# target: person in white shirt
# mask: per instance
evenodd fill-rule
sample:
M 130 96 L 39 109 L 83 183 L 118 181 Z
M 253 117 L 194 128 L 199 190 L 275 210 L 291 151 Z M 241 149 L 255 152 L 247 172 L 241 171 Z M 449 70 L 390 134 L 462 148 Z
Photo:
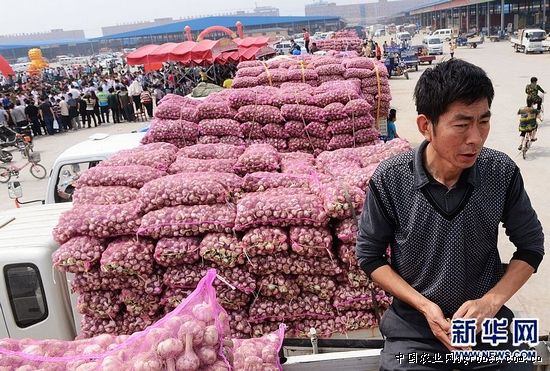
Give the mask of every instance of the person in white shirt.
M 128 92 L 134 102 L 135 106 L 135 111 L 137 111 L 141 110 L 141 101 L 140 97 L 142 92 L 143 92 L 143 89 L 140 83 L 137 78 L 129 85 Z
M 64 96 L 61 96 L 60 99 L 59 106 L 60 108 L 61 122 L 63 129 L 67 131 L 70 130 L 76 130 L 73 126 L 71 120 L 71 119 L 69 111 L 69 106 Z

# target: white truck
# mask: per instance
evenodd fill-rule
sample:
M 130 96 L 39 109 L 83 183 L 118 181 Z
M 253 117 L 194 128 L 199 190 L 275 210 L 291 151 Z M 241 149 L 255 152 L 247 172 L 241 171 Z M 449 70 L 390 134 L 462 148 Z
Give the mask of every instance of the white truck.
M 511 43 L 516 52 L 524 52 L 525 54 L 538 52 L 539 53 L 543 53 L 546 48 L 545 41 L 547 36 L 544 30 L 540 29 L 519 29 L 516 37 L 512 37 L 510 40 Z
M 63 203 L 25 207 L 0 212 L 0 267 L 3 273 L 0 277 L 0 339 L 5 338 L 59 339 L 72 340 L 80 333 L 80 316 L 76 309 L 77 296 L 70 291 L 72 275 L 55 270 L 52 265 L 51 255 L 58 247 L 52 236 L 52 231 L 56 224 L 61 213 L 72 208 L 72 203 Z M 331 370 L 336 361 L 343 366 L 342 370 L 358 370 L 373 371 L 378 370 L 378 357 L 383 343 L 378 329 L 370 329 L 337 336 L 333 339 L 317 339 L 313 332 L 310 339 L 290 339 L 285 341 L 283 355 L 288 358 L 283 370 Z
M 99 162 L 105 160 L 118 151 L 137 147 L 145 133 L 132 133 L 111 135 L 98 133 L 93 135 L 87 140 L 70 147 L 60 154 L 53 164 L 48 183 L 45 198 L 45 203 L 48 204 L 71 201 L 71 184 L 81 173 L 89 168 L 96 166 Z
M 73 175 L 63 173 L 73 170 L 75 164 L 82 170 L 95 165 L 119 150 L 132 148 L 138 145 L 143 133 L 133 133 L 111 136 L 97 135 L 64 151 L 55 162 L 48 182 L 47 204 L 8 210 L 0 212 L 0 267 L 3 273 L 0 277 L 0 338 L 73 339 L 80 333 L 80 315 L 76 309 L 77 296 L 70 291 L 72 276 L 55 270 L 52 265 L 51 255 L 59 247 L 51 235 L 61 213 L 71 208 L 73 204 L 64 198 L 59 198 L 60 184 Z M 284 362 L 283 371 L 331 370 L 335 369 L 373 371 L 378 370 L 378 361 L 383 341 L 378 329 L 368 329 L 335 336 L 330 339 L 317 339 L 313 331 L 309 339 L 286 339 L 283 345 Z M 549 351 L 545 342 L 541 342 L 537 348 L 538 353 L 544 358 L 537 368 L 542 371 L 544 366 L 550 364 Z

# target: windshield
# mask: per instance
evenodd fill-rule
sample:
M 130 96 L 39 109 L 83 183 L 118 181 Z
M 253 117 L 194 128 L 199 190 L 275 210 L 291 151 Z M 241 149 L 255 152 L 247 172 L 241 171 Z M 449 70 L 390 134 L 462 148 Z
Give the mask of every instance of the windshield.
M 57 179 L 56 190 L 54 198 L 56 203 L 67 202 L 71 202 L 73 193 L 75 188 L 73 184 L 80 176 L 84 171 L 88 169 L 97 165 L 100 161 L 90 161 L 88 162 L 83 162 L 63 165 L 60 169 L 57 175 Z
M 545 39 L 546 37 L 545 33 L 543 32 L 531 32 L 533 33 L 528 33 L 529 40 L 534 41 L 541 41 Z
M 438 38 L 432 38 L 434 39 L 429 39 L 428 42 L 428 44 L 440 44 L 442 43 L 440 39 Z

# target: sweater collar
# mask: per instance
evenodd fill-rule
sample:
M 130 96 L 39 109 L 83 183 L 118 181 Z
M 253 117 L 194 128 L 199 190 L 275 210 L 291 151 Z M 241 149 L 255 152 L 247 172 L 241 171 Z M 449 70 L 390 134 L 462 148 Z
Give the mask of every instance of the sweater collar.
M 433 178 L 427 171 L 423 162 L 423 156 L 429 142 L 425 140 L 414 150 L 414 157 L 411 164 L 411 168 L 414 178 L 414 188 L 419 189 L 430 183 Z M 476 162 L 472 167 L 464 170 L 460 177 L 459 182 L 465 182 L 475 187 L 479 186 L 479 170 Z

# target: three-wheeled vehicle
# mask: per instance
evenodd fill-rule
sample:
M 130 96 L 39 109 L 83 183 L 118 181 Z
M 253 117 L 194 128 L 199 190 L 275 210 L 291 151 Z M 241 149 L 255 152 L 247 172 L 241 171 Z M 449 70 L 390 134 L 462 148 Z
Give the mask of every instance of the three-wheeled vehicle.
M 465 35 L 460 35 L 456 40 L 457 46 L 461 47 L 462 46 L 467 46 L 470 48 L 477 48 L 478 45 L 483 43 L 484 41 L 484 36 L 483 33 L 480 37 L 475 36 L 469 37 Z
M 416 52 L 417 59 L 419 64 L 425 64 L 423 63 L 431 64 L 436 59 L 435 55 L 430 55 L 426 46 L 424 45 L 414 45 L 410 47 L 410 48 Z
M 388 48 L 387 56 L 384 61 L 384 63 L 388 71 L 389 79 L 393 76 L 400 76 L 404 75 L 406 79 L 410 79 L 409 78 L 408 72 L 412 71 L 401 57 L 401 54 L 399 48 L 395 48 L 396 51 L 392 51 L 394 48 Z

